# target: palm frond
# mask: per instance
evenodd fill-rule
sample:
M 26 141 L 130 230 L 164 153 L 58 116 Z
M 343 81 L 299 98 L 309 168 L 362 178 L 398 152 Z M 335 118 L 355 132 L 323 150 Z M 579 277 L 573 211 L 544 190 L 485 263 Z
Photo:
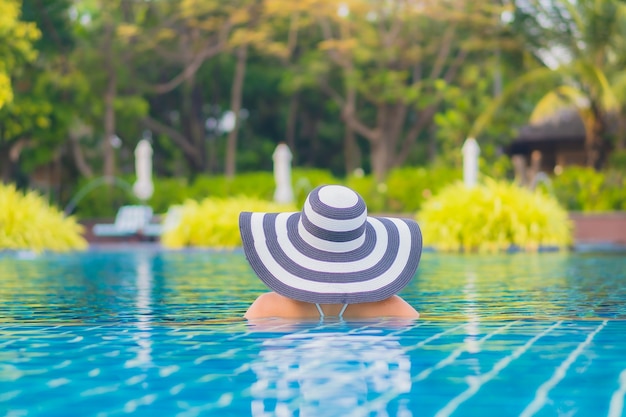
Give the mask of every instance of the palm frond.
M 544 122 L 549 119 L 554 118 L 564 111 L 574 109 L 577 111 L 588 108 L 589 103 L 585 94 L 581 91 L 571 86 L 561 86 L 556 89 L 549 92 L 541 98 L 535 107 L 530 117 L 530 122 L 534 124 Z
M 619 102 L 626 103 L 626 72 L 620 72 L 612 79 L 611 84 L 613 87 L 613 91 L 616 98 Z
M 526 88 L 535 83 L 548 81 L 552 79 L 557 80 L 559 77 L 555 71 L 546 67 L 541 67 L 530 71 L 510 83 L 506 89 L 488 105 L 484 112 L 476 119 L 470 130 L 469 137 L 477 137 L 493 118 L 498 110 L 521 91 Z

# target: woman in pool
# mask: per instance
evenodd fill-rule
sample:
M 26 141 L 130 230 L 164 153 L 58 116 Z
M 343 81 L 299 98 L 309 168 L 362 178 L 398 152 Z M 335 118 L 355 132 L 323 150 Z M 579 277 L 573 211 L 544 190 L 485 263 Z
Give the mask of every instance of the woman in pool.
M 418 318 L 420 313 L 396 294 L 409 283 L 418 267 L 422 250 L 422 236 L 418 224 L 410 219 L 370 217 L 362 197 L 350 188 L 337 185 L 318 186 L 307 197 L 302 212 L 288 213 L 263 213 L 241 212 L 239 224 L 244 250 L 249 263 L 258 276 L 272 291 L 259 296 L 245 314 L 245 318 L 252 319 L 273 317 L 305 319 L 331 316 L 354 319 L 383 317 Z

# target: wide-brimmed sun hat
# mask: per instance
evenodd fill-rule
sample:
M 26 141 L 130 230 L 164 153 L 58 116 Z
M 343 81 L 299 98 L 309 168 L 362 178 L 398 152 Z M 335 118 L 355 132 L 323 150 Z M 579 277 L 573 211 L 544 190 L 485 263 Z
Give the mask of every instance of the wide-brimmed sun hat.
M 308 194 L 302 212 L 276 213 L 242 212 L 239 218 L 239 225 L 245 254 L 251 266 L 261 280 L 272 290 L 284 296 L 305 302 L 325 304 L 348 304 L 380 301 L 397 293 L 408 284 L 415 274 L 422 253 L 422 236 L 418 224 L 410 219 L 379 217 L 368 216 L 366 204 L 359 194 L 347 187 L 336 185 L 326 185 L 315 188 Z

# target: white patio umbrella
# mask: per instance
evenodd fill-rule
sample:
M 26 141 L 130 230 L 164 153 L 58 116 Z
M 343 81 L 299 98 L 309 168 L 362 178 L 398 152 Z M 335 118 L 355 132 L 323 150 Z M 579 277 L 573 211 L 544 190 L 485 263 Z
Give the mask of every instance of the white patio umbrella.
M 468 138 L 462 147 L 463 161 L 463 174 L 464 184 L 469 188 L 474 187 L 477 183 L 479 168 L 478 170 L 479 161 L 478 161 L 480 150 L 478 143 L 474 138 Z
M 137 180 L 133 186 L 133 192 L 140 200 L 145 202 L 147 200 L 152 196 L 154 189 L 152 181 L 152 157 L 153 151 L 150 142 L 146 139 L 139 140 L 139 142 L 135 150 L 135 165 Z
M 291 183 L 291 165 L 292 155 L 288 146 L 284 143 L 280 143 L 276 148 L 273 154 L 274 170 L 274 175 L 276 186 L 274 197 L 274 201 L 278 203 L 288 204 L 293 202 L 294 198 L 294 195 Z

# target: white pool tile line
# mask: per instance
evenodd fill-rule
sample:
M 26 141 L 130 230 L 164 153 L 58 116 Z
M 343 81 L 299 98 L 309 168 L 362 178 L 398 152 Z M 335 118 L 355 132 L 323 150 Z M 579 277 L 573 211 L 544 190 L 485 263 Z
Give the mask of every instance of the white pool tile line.
M 587 337 L 584 341 L 577 346 L 559 366 L 550 378 L 539 387 L 536 392 L 535 397 L 531 403 L 524 409 L 520 415 L 520 417 L 528 417 L 532 416 L 540 410 L 546 404 L 550 390 L 556 386 L 565 376 L 569 368 L 576 360 L 584 350 L 592 341 L 597 334 L 605 327 L 609 320 L 605 320 L 592 332 Z
M 609 412 L 607 417 L 622 417 L 623 413 L 624 398 L 626 395 L 626 368 L 620 373 L 619 380 L 619 385 L 618 389 L 614 392 L 611 398 Z
M 458 407 L 461 404 L 476 394 L 484 384 L 488 382 L 495 377 L 513 361 L 518 358 L 528 350 L 533 344 L 556 328 L 560 326 L 563 321 L 559 321 L 554 324 L 540 333 L 536 335 L 528 341 L 522 346 L 518 348 L 509 355 L 503 358 L 494 365 L 490 371 L 476 378 L 476 382 L 468 387 L 466 390 L 454 398 L 435 414 L 436 417 L 445 417 L 451 415 Z
M 451 364 L 463 353 L 467 351 L 467 347 L 465 344 L 454 350 L 450 355 L 449 355 L 431 367 L 425 369 L 421 372 L 415 377 L 413 379 L 414 382 L 423 380 L 427 378 L 433 371 L 440 369 Z M 488 334 L 483 337 L 476 342 L 477 345 L 481 345 L 481 344 L 495 335 L 498 334 L 516 324 L 520 321 L 515 321 L 503 326 Z

